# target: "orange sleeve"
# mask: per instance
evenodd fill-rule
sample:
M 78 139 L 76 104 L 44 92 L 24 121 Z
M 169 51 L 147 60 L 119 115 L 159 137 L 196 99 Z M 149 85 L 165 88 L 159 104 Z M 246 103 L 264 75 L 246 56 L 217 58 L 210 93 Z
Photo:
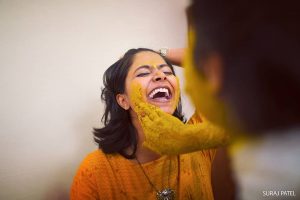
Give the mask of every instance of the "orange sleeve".
M 88 156 L 81 164 L 74 178 L 71 189 L 70 199 L 73 200 L 94 200 L 99 199 L 97 189 L 97 184 L 96 180 L 95 175 L 92 169 L 93 169 L 92 163 Z

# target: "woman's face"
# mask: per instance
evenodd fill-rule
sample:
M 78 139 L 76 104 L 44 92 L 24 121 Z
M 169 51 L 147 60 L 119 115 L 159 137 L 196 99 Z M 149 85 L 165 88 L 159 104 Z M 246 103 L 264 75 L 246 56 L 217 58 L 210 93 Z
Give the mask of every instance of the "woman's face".
M 156 53 L 148 51 L 137 53 L 134 57 L 133 63 L 130 68 L 127 75 L 125 83 L 125 95 L 127 95 L 130 107 L 132 108 L 132 104 L 129 97 L 133 91 L 131 91 L 132 84 L 139 84 L 142 89 L 142 96 L 144 100 L 151 104 L 161 108 L 165 113 L 173 114 L 175 110 L 178 103 L 179 89 L 179 84 L 178 80 L 173 73 L 171 68 L 167 64 L 161 56 Z

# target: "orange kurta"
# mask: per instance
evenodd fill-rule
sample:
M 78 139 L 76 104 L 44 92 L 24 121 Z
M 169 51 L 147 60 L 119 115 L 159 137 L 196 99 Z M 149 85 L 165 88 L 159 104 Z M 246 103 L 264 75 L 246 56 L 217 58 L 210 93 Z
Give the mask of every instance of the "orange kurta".
M 109 200 L 113 199 L 118 200 L 126 199 L 131 200 L 152 200 L 156 199 L 156 192 L 143 172 L 141 168 L 136 162 L 127 159 L 118 154 L 105 154 L 100 150 L 96 150 L 88 155 L 81 164 L 74 179 L 71 191 L 71 200 L 100 199 Z M 163 156 L 156 160 L 142 164 L 142 166 L 146 174 L 155 187 L 159 190 L 169 187 L 176 191 L 176 199 L 185 200 L 194 199 L 200 199 L 209 200 L 213 199 L 213 194 L 211 184 L 211 165 L 215 151 L 213 150 L 204 150 L 177 156 Z M 192 124 L 198 120 L 192 120 Z
M 152 187 L 143 173 L 139 165 L 118 155 L 107 155 L 97 150 L 87 156 L 81 165 L 74 179 L 71 192 L 71 200 L 88 199 L 103 199 L 107 200 L 112 199 L 119 200 L 121 199 L 152 200 L 156 199 L 155 194 L 155 189 Z M 170 181 L 170 187 L 176 190 L 177 199 L 187 200 L 190 199 L 213 199 L 213 195 L 211 185 L 211 153 L 208 151 L 201 151 L 178 156 L 164 156 L 154 161 L 142 164 L 146 174 L 158 190 L 168 187 Z M 169 174 L 169 166 L 171 162 L 170 177 Z

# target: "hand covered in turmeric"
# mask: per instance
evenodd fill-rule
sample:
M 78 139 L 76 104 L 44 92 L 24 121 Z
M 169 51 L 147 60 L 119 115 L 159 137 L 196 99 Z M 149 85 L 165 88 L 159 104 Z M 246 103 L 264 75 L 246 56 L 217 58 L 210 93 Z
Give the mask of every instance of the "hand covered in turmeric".
M 160 154 L 177 154 L 186 153 L 203 149 L 214 148 L 225 144 L 228 140 L 228 136 L 223 129 L 219 128 L 207 121 L 203 121 L 202 123 L 194 124 L 185 124 L 177 118 L 169 114 L 164 112 L 159 108 L 144 101 L 141 94 L 141 88 L 136 84 L 133 89 L 132 101 L 134 102 L 134 110 L 137 114 L 145 135 L 145 141 L 143 145 L 152 150 Z

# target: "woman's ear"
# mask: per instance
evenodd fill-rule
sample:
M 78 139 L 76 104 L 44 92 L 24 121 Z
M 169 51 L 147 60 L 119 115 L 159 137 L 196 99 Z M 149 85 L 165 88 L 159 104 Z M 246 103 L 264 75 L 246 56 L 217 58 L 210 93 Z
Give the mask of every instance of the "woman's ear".
M 211 86 L 214 93 L 218 93 L 222 87 L 223 80 L 223 64 L 222 59 L 220 55 L 216 53 L 212 53 L 212 54 L 207 57 L 203 66 L 204 71 L 205 75 L 209 82 Z
M 129 101 L 127 95 L 123 94 L 117 94 L 116 97 L 117 102 L 123 109 L 128 110 L 130 107 Z

